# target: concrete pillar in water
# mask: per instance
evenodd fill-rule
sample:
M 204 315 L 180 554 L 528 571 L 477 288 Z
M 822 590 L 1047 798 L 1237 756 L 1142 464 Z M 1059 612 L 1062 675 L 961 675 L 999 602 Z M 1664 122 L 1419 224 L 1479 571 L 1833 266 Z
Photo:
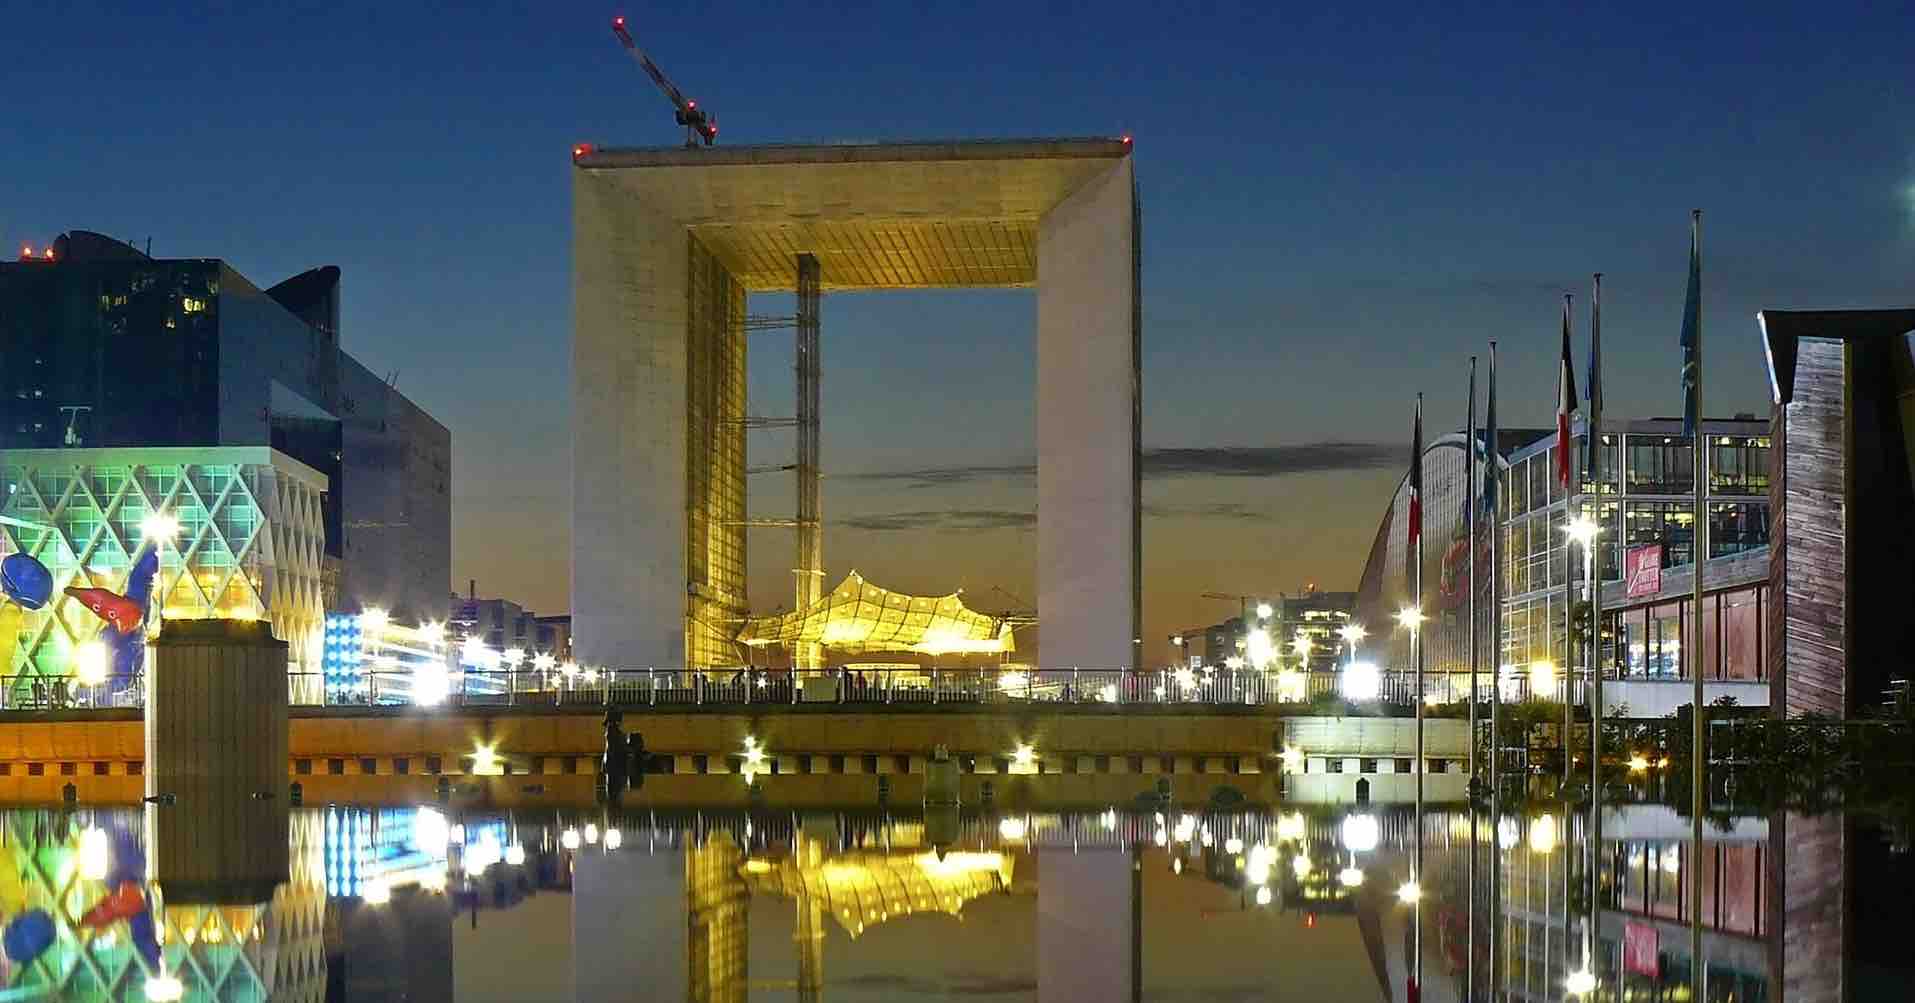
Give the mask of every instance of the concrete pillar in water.
M 169 621 L 152 644 L 155 658 L 145 706 L 145 791 L 148 796 L 171 794 L 183 805 L 218 795 L 261 798 L 283 807 L 288 793 L 288 645 L 270 634 L 270 625 L 262 621 L 212 620 Z
M 941 745 L 925 765 L 925 792 L 924 801 L 927 806 L 937 806 L 956 805 L 960 803 L 960 772 L 958 763 Z
M 145 708 L 145 794 L 172 796 L 145 809 L 152 873 L 170 904 L 245 905 L 267 902 L 289 875 L 288 830 L 287 644 L 272 637 L 267 623 L 254 621 L 199 620 L 168 622 L 152 645 L 155 657 Z

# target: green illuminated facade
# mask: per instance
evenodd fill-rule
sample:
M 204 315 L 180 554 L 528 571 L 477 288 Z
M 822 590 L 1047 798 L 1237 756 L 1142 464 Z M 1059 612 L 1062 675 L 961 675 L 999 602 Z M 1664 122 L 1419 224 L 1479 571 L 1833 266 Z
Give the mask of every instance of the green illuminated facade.
M 26 698 L 36 683 L 71 675 L 71 652 L 97 635 L 102 621 L 62 590 L 69 585 L 123 590 L 132 561 L 142 547 L 142 524 L 150 514 L 165 514 L 178 521 L 178 535 L 161 546 L 160 572 L 154 584 L 148 630 L 168 618 L 269 619 L 275 635 L 290 643 L 291 671 L 318 671 L 326 595 L 323 588 L 325 475 L 274 449 L 248 446 L 0 450 L 0 515 L 32 526 L 0 525 L 0 551 L 31 553 L 53 573 L 55 599 L 43 610 L 23 614 L 15 637 L 0 637 L 0 650 L 13 652 L 3 667 L 8 705 Z

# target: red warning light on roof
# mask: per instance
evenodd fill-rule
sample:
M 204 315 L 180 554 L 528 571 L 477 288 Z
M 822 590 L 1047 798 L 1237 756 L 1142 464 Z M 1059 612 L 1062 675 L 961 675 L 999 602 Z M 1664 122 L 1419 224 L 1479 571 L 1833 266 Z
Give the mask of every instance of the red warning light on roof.
M 575 159 L 594 152 L 592 144 L 576 144 L 572 149 L 572 154 Z
M 33 250 L 31 245 L 22 245 L 21 258 L 31 258 L 33 255 Z
M 612 23 L 615 28 L 623 28 L 625 24 L 625 17 L 621 15 L 613 17 Z
M 1129 146 L 1133 141 L 1133 136 L 1126 134 L 1121 137 L 1121 142 Z
M 51 246 L 44 249 L 43 256 L 45 259 L 50 260 L 54 258 L 54 250 Z

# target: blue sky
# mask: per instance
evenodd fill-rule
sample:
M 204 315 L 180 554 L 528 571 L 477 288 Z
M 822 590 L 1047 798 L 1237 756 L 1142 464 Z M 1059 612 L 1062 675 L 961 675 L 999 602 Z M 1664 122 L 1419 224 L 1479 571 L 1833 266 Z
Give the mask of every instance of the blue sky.
M 1432 425 L 1461 424 L 1461 376 L 1469 353 L 1498 337 L 1507 422 L 1542 422 L 1553 404 L 1552 374 L 1559 296 L 1604 271 L 1611 414 L 1671 414 L 1689 209 L 1705 209 L 1707 346 L 1711 413 L 1767 408 L 1752 313 L 1760 307 L 1904 304 L 1915 300 L 1915 16 L 1898 6 L 1638 5 L 1596 12 L 1524 5 L 477 4 L 452 13 L 412 5 L 35 5 L 9 12 L 0 73 L 0 240 L 41 244 L 70 227 L 145 241 L 161 256 L 222 256 L 262 285 L 321 263 L 345 269 L 344 345 L 455 430 L 455 575 L 545 610 L 567 603 L 564 555 L 569 547 L 569 146 L 674 143 L 668 109 L 619 49 L 606 27 L 622 11 L 653 55 L 722 125 L 721 142 L 1133 133 L 1145 209 L 1145 445 L 1190 448 L 1398 441 L 1407 435 L 1410 396 L 1428 393 Z M 1028 292 L 830 296 L 825 303 L 825 463 L 831 473 L 1028 462 L 1032 311 Z M 1228 612 L 1194 593 L 1351 586 L 1398 471 L 1365 460 L 1347 470 L 1153 480 L 1147 486 L 1146 630 L 1158 634 Z M 891 585 L 1030 593 L 1029 531 L 1010 520 L 892 519 L 883 531 L 838 525 L 826 537 L 833 573 L 855 565 Z M 847 478 L 827 483 L 827 516 L 1030 511 L 1030 484 L 1012 476 L 930 486 Z M 783 534 L 754 536 L 763 602 L 784 598 Z M 754 357 L 754 407 L 789 399 L 774 346 Z M 785 508 L 782 482 L 753 491 L 765 514 Z M 761 435 L 753 448 L 764 458 L 787 448 Z

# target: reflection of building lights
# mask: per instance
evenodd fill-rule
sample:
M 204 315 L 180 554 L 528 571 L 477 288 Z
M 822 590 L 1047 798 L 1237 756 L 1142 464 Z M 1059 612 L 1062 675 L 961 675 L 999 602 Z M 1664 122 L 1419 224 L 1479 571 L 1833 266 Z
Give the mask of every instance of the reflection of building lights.
M 1341 690 L 1344 697 L 1351 700 L 1368 700 L 1377 698 L 1380 688 L 1380 671 L 1374 663 L 1353 661 L 1346 666 L 1342 674 Z
M 1183 871 L 1183 859 L 1180 857 L 1174 857 L 1172 861 L 1172 872 L 1176 875 L 1181 875 Z
M 1027 825 L 1023 819 L 1012 815 L 1001 820 L 998 827 L 998 831 L 1001 838 L 1008 841 L 1023 840 L 1027 834 Z
M 748 873 L 757 874 L 769 873 L 773 869 L 773 865 L 768 861 L 761 859 L 754 858 L 746 861 L 745 868 Z
M 78 848 L 78 871 L 82 880 L 101 881 L 106 878 L 110 867 L 110 842 L 106 833 L 99 828 L 89 826 L 81 835 Z
M 1346 888 L 1355 888 L 1361 886 L 1364 880 L 1364 872 L 1360 869 L 1351 865 L 1338 873 L 1338 881 Z
M 1256 904 L 1260 906 L 1268 906 L 1272 901 L 1273 897 L 1271 889 L 1267 886 L 1259 888 L 1255 896 Z
M 1407 880 L 1399 887 L 1396 894 L 1399 901 L 1405 904 L 1413 904 L 1420 900 L 1422 892 L 1419 884 L 1413 880 Z
M 1543 814 L 1532 821 L 1528 834 L 1528 844 L 1531 851 L 1540 854 L 1548 854 L 1556 848 L 1558 841 L 1558 828 L 1554 816 L 1550 814 Z
M 1375 816 L 1366 814 L 1352 814 L 1344 819 L 1341 828 L 1341 837 L 1345 848 L 1354 853 L 1367 852 L 1375 849 L 1379 840 L 1379 826 Z
M 561 834 L 561 845 L 568 850 L 578 850 L 581 844 L 581 836 L 576 828 L 568 828 Z
M 1569 975 L 1565 981 L 1565 991 L 1571 995 L 1587 995 L 1593 993 L 1597 986 L 1597 978 L 1592 972 L 1585 968 Z

